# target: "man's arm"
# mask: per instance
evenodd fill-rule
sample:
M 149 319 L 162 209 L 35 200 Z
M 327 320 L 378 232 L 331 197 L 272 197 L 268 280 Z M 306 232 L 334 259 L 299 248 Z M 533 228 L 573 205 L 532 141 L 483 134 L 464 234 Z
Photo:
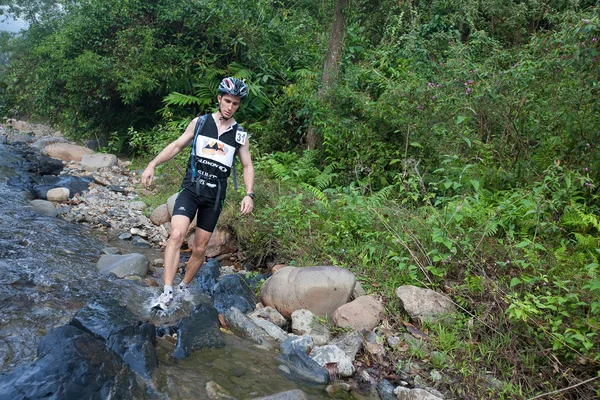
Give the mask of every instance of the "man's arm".
M 142 175 L 142 183 L 146 188 L 151 184 L 154 177 L 154 171 L 155 167 L 173 158 L 193 140 L 195 128 L 198 118 L 194 118 L 190 123 L 182 135 L 177 139 L 165 147 L 147 166 Z
M 246 193 L 254 193 L 254 170 L 250 154 L 248 139 L 245 144 L 240 147 L 238 151 L 238 156 L 243 168 L 243 176 L 245 187 Z M 254 199 L 248 196 L 244 196 L 241 203 L 241 214 L 244 215 L 248 214 L 252 212 L 254 205 Z

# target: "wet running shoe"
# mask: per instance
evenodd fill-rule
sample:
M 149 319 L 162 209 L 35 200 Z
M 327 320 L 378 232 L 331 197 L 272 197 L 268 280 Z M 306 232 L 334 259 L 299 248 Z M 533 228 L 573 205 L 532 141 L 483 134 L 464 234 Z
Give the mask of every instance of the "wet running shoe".
M 153 304 L 151 308 L 153 310 L 166 312 L 170 303 L 173 301 L 173 294 L 174 293 L 171 292 L 167 293 L 162 293 L 159 297 Z
M 183 293 L 189 293 L 188 285 L 181 281 L 181 282 L 178 286 L 179 291 Z

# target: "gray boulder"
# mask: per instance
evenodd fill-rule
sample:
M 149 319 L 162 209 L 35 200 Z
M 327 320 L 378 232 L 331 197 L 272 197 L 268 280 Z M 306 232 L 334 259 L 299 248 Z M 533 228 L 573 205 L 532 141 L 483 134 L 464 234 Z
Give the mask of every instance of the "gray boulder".
M 32 209 L 37 213 L 51 217 L 55 217 L 58 215 L 58 211 L 53 203 L 49 201 L 45 200 L 34 200 L 29 203 Z

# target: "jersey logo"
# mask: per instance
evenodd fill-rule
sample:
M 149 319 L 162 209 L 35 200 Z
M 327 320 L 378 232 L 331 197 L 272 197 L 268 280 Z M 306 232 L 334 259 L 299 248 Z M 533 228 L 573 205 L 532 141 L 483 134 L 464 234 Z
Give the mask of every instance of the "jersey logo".
M 246 141 L 247 134 L 248 133 L 240 129 L 238 129 L 236 133 L 236 139 L 235 137 L 236 142 L 242 145 L 244 145 Z

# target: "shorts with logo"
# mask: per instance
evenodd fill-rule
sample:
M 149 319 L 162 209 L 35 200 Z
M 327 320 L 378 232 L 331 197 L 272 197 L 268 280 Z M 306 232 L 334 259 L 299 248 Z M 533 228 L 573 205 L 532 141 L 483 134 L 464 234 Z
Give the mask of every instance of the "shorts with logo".
M 209 232 L 213 232 L 221 212 L 223 204 L 223 199 L 217 207 L 215 207 L 215 199 L 200 197 L 188 189 L 184 188 L 180 192 L 175 202 L 173 210 L 173 215 L 182 215 L 188 217 L 190 221 L 193 221 L 195 215 L 197 217 L 196 226 L 199 228 Z

